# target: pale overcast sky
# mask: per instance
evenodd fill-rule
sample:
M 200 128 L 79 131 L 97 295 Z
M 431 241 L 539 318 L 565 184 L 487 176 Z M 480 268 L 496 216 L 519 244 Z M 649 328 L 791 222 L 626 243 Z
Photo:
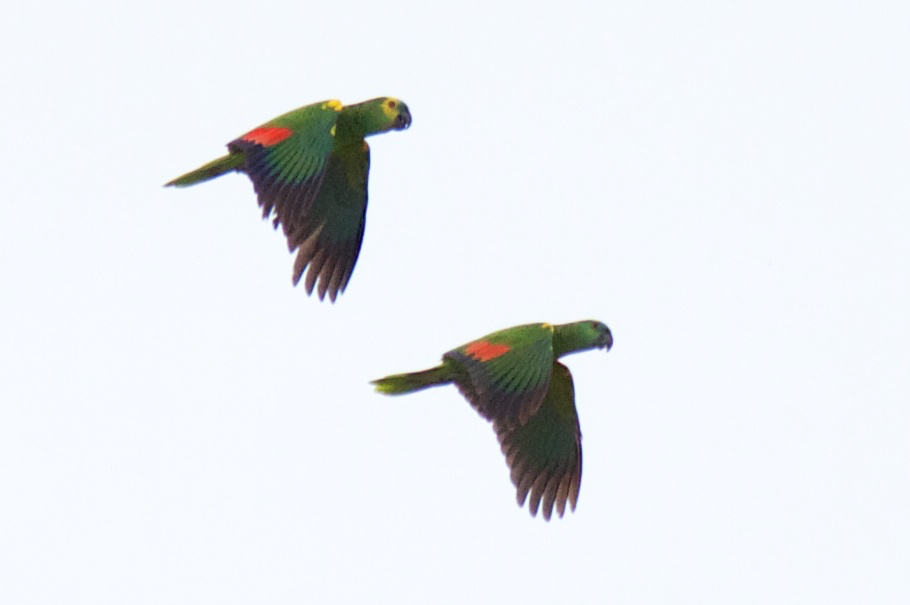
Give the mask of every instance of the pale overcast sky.
M 906 3 L 748 2 L 524 3 L 192 2 L 86 3 L 14 3 L 4 11 L 0 40 L 3 217 L 0 242 L 0 602 L 7 604 L 560 603 L 910 603 L 910 238 L 910 9 Z M 293 256 L 260 214 L 249 179 L 236 174 L 181 191 L 161 184 L 222 154 L 228 141 L 286 110 L 334 97 L 348 104 L 384 94 L 406 100 L 415 119 L 410 130 L 374 136 L 366 237 L 350 286 L 333 306 L 290 286 Z M 373 392 L 369 379 L 433 366 L 445 351 L 492 331 L 531 321 L 562 322 L 598 318 L 613 329 L 615 348 L 569 357 L 584 437 L 584 471 L 577 511 L 547 523 L 519 508 L 492 428 L 450 387 L 393 399 Z

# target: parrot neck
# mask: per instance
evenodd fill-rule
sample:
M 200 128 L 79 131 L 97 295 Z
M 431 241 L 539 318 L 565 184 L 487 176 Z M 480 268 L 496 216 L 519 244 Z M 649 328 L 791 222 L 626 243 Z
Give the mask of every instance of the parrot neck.
M 335 138 L 337 144 L 347 144 L 361 141 L 367 136 L 383 132 L 391 128 L 390 124 L 382 116 L 377 114 L 372 102 L 351 105 L 345 106 L 338 118 Z
M 577 324 L 565 324 L 563 325 L 554 326 L 553 339 L 553 348 L 555 357 L 560 357 L 567 354 L 573 353 L 595 348 L 596 344 L 592 343 L 590 335 L 584 331 L 577 329 Z

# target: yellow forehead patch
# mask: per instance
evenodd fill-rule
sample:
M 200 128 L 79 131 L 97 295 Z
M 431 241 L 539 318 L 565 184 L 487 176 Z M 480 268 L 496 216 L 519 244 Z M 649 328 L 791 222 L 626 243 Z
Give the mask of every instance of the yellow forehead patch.
M 323 109 L 330 108 L 337 112 L 339 112 L 342 110 L 343 106 L 341 102 L 337 100 L 329 100 L 322 105 Z
M 384 113 L 389 119 L 394 119 L 398 115 L 399 111 L 399 107 L 401 103 L 397 98 L 384 98 L 381 106 Z
M 548 323 L 544 323 L 543 322 L 542 327 L 551 331 L 551 332 L 554 331 L 554 327 L 552 324 Z

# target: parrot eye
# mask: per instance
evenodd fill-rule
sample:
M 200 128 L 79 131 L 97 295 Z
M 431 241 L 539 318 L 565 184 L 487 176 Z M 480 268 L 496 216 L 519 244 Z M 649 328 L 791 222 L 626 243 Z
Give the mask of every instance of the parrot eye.
M 387 105 L 390 109 L 394 109 L 396 106 L 396 102 L 393 100 L 389 100 L 387 104 Z

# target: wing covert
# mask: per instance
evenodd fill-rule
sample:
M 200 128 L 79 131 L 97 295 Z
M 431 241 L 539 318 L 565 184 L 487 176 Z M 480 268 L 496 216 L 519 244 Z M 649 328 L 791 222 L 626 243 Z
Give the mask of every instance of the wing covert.
M 552 330 L 544 324 L 530 324 L 501 331 L 465 345 L 445 354 L 444 358 L 454 362 L 463 369 L 456 384 L 462 393 L 479 413 L 488 420 L 494 420 L 509 426 L 526 423 L 539 407 L 548 388 L 554 360 L 552 341 Z
M 307 106 L 285 114 L 247 133 L 228 144 L 229 151 L 242 152 L 244 159 L 244 169 L 253 183 L 265 219 L 275 213 L 274 226 L 282 225 L 287 236 L 287 224 L 307 213 L 321 187 L 334 144 L 334 133 L 338 112 L 329 102 Z

